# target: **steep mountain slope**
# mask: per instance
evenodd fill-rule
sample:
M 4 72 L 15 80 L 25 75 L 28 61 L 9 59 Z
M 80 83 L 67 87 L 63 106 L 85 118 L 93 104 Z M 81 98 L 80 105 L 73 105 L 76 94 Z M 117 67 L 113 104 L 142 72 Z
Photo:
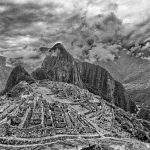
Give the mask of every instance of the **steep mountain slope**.
M 127 93 L 136 104 L 138 106 L 139 110 L 137 116 L 140 119 L 144 119 L 148 121 L 150 121 L 150 101 L 149 103 L 150 95 L 150 63 L 148 60 L 144 60 L 130 56 L 124 53 L 121 53 L 119 58 L 113 62 L 101 63 L 98 64 L 108 69 L 112 75 L 123 82 L 123 84 L 127 92 Z M 115 71 L 117 70 L 118 72 Z M 124 73 L 124 77 L 123 75 Z
M 122 84 L 112 78 L 112 76 L 103 68 L 97 65 L 92 64 L 85 62 L 80 62 L 76 60 L 66 51 L 64 47 L 61 43 L 58 43 L 52 47 L 49 51 L 50 53 L 44 60 L 41 67 L 34 71 L 32 74 L 33 77 L 38 80 L 45 79 L 49 79 L 53 81 L 58 81 L 70 83 L 77 85 L 82 88 L 88 89 L 91 92 L 97 95 L 99 95 L 111 103 L 115 104 L 115 105 L 120 107 L 127 111 L 131 111 L 129 112 L 134 113 L 137 111 L 136 105 L 128 98 L 122 85 Z
M 12 68 L 6 66 L 6 58 L 2 56 L 0 56 L 0 91 L 4 89 L 5 87 L 5 83 L 6 85 L 7 80 L 12 69 Z
M 61 149 L 80 149 L 95 144 L 99 147 L 114 150 L 118 147 L 126 149 L 129 148 L 135 150 L 139 150 L 140 147 L 143 150 L 147 150 L 146 144 L 136 140 L 137 139 L 146 142 L 150 142 L 149 132 L 150 130 L 150 123 L 144 124 L 142 120 L 138 120 L 133 116 L 119 108 L 112 105 L 100 97 L 93 94 L 84 89 L 82 89 L 77 86 L 71 84 L 46 80 L 41 80 L 30 84 L 25 81 L 21 81 L 8 92 L 0 98 L 0 149 L 13 147 L 10 149 L 25 149 L 26 146 L 29 149 L 40 149 L 45 150 L 49 148 L 58 150 Z

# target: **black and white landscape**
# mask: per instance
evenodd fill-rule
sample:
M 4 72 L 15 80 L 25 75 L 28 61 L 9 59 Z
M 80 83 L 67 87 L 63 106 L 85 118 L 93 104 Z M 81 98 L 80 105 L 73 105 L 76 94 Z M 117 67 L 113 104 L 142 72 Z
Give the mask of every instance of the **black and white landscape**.
M 150 0 L 57 0 L 0 0 L 0 150 L 104 150 L 150 150 L 150 46 L 150 33 L 149 29 L 150 23 Z

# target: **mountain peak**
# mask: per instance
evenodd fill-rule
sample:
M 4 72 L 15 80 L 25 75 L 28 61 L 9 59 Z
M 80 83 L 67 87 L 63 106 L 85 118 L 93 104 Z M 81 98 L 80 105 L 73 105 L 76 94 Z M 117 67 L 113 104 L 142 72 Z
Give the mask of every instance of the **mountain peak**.
M 47 78 L 50 80 L 55 81 L 59 81 L 63 82 L 72 83 L 81 87 L 83 87 L 83 84 L 80 78 L 79 71 L 80 73 L 78 66 L 76 62 L 72 56 L 65 48 L 62 43 L 57 43 L 49 50 L 50 54 L 48 55 L 47 55 L 42 64 L 41 69 L 35 70 L 32 74 L 35 79 L 37 79 L 41 80 L 41 77 L 43 77 L 43 79 Z
M 34 80 L 24 68 L 20 65 L 19 65 L 15 67 L 10 74 L 10 75 L 7 81 L 5 88 L 0 94 L 3 95 L 8 92 L 16 85 L 21 81 L 27 81 L 25 82 L 30 83 L 34 82 Z
M 73 61 L 73 57 L 71 55 L 66 49 L 63 44 L 59 42 L 60 43 L 56 43 L 53 47 L 50 48 L 49 53 L 50 51 L 50 56 L 53 57 L 58 57 L 59 60 L 67 61 L 72 62 Z
M 55 44 L 49 51 L 50 53 L 53 49 L 54 50 L 58 49 L 65 52 L 66 50 L 63 44 L 59 42 Z

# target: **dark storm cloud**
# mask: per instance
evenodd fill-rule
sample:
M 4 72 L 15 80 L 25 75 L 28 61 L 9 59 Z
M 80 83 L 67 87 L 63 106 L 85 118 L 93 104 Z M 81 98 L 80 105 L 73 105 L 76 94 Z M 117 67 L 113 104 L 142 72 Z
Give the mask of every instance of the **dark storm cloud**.
M 20 1 L 16 0 L 12 1 L 7 0 L 2 3 L 0 3 L 0 7 L 6 8 L 1 12 L 0 13 L 0 32 L 3 37 L 1 43 L 6 43 L 9 49 L 9 47 L 15 47 L 15 43 L 13 42 L 15 39 L 16 43 L 16 49 L 19 43 L 18 47 L 20 47 L 22 43 L 23 42 L 17 43 L 16 39 L 20 39 L 20 36 L 23 40 L 23 35 L 25 39 L 35 39 L 35 41 L 39 39 L 39 43 L 48 41 L 49 42 L 51 37 L 55 36 L 57 36 L 53 38 L 59 39 L 59 35 L 72 33 L 74 29 L 78 28 L 82 22 L 82 16 L 81 18 L 83 12 L 78 9 L 77 7 L 72 11 L 67 10 L 67 11 L 61 13 L 57 13 L 63 6 L 61 5 L 62 3 L 53 3 L 53 1 L 48 1 L 46 0 L 42 1 L 40 0 L 40 3 L 37 2 L 32 0 L 26 0 Z M 114 7 L 113 10 L 115 8 L 115 4 L 108 1 L 105 7 Z M 95 2 L 91 1 L 90 4 L 95 6 L 100 2 L 97 0 L 93 1 Z M 80 4 L 76 5 L 82 8 L 82 4 L 78 3 Z M 32 44 L 36 45 L 36 42 Z M 68 5 L 69 7 L 72 5 Z
M 43 4 L 42 6 L 30 3 L 31 4 L 15 4 L 9 3 L 5 4 L 1 3 L 0 5 L 7 8 L 3 13 L 2 11 L 0 16 L 1 28 L 1 34 L 5 34 L 11 36 L 16 33 L 17 34 L 19 34 L 19 30 L 21 35 L 21 29 L 27 30 L 26 29 L 31 27 L 32 29 L 32 24 L 37 22 L 41 22 L 46 20 L 50 20 L 53 16 L 54 15 L 50 12 L 45 12 L 43 8 L 49 8 L 50 11 L 54 10 L 57 7 L 53 4 L 51 4 L 44 6 Z M 15 32 L 12 31 L 14 30 Z M 18 33 L 17 31 L 18 29 Z
M 42 60 L 37 60 L 42 58 L 36 56 L 40 55 L 35 51 L 34 52 L 34 47 L 39 47 L 40 45 L 43 41 L 40 40 L 41 35 L 48 30 L 51 32 L 51 24 L 53 23 L 57 23 L 56 20 L 60 16 L 56 14 L 56 9 L 62 7 L 51 2 L 50 4 L 50 2 L 46 4 L 26 3 L 21 3 L 1 2 L 0 4 L 0 8 L 4 8 L 0 10 L 0 49 L 1 53 L 9 58 L 17 58 L 19 57 L 23 63 L 28 63 L 32 64 L 35 59 L 35 57 L 38 62 Z
M 4 53 L 8 57 L 23 57 L 25 62 L 30 61 L 31 65 L 33 61 L 39 59 L 41 62 L 40 54 L 33 49 L 37 49 L 41 46 L 46 46 L 50 47 L 54 42 L 58 41 L 62 41 L 66 46 L 74 55 L 83 55 L 87 49 L 90 53 L 89 54 L 92 60 L 94 57 L 106 60 L 109 59 L 113 60 L 120 49 L 126 48 L 134 43 L 136 45 L 139 41 L 143 41 L 149 36 L 149 24 L 150 24 L 148 20 L 142 23 L 135 26 L 131 29 L 126 28 L 121 19 L 116 15 L 119 5 L 112 0 L 84 0 L 79 2 L 78 0 L 68 0 L 70 1 L 62 0 L 54 0 L 56 1 L 48 0 L 6 0 L 0 3 L 0 50 L 11 50 Z M 94 47 L 91 48 L 86 42 L 90 39 L 94 40 Z
M 1 12 L 0 13 L 0 50 L 5 56 L 10 57 L 18 57 L 22 56 L 27 59 L 30 56 L 25 53 L 33 53 L 34 56 L 39 55 L 32 49 L 39 47 L 44 43 L 47 43 L 42 39 L 45 39 L 45 35 L 48 36 L 47 39 L 50 39 L 50 35 L 51 33 L 56 34 L 55 30 L 58 28 L 62 17 L 61 15 L 57 13 L 57 10 L 61 8 L 63 6 L 56 4 L 52 2 L 40 4 L 38 3 L 10 3 L 6 2 L 4 3 L 0 3 L 0 8 L 3 8 Z M 29 48 L 24 49 L 27 45 Z

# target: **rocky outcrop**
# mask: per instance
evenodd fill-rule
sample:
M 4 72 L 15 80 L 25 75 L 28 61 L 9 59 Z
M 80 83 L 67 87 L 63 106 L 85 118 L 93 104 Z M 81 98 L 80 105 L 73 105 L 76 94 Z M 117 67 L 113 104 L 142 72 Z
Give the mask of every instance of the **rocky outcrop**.
M 146 121 L 150 121 L 150 102 L 148 101 L 142 104 L 140 109 L 137 114 L 137 118 L 140 119 L 142 119 Z
M 8 92 L 16 85 L 21 81 L 27 81 L 25 82 L 30 83 L 34 82 L 34 80 L 23 67 L 19 65 L 20 66 L 15 67 L 12 71 L 7 81 L 5 88 L 0 94 L 1 95 L 3 95 Z
M 35 78 L 33 79 L 39 80 L 48 79 L 48 77 L 49 77 L 47 73 L 44 69 L 38 68 L 33 72 L 30 74 Z
M 111 75 L 103 68 L 97 65 L 95 65 L 85 62 L 81 62 L 80 65 L 80 70 L 81 78 L 86 88 L 91 92 L 97 95 L 101 95 L 105 100 L 114 104 L 119 107 L 123 108 L 124 110 L 129 111 L 132 113 L 134 113 L 138 110 L 137 109 L 133 101 L 128 98 L 125 92 L 125 90 L 121 83 L 113 79 Z
M 142 119 L 149 121 L 150 121 L 150 110 L 146 108 L 141 108 L 137 115 L 137 118 Z
M 115 82 L 110 75 L 106 70 L 97 65 L 95 65 L 85 62 L 80 62 L 78 64 L 80 68 L 80 74 L 82 81 L 87 89 L 91 92 L 97 95 L 101 95 L 101 96 L 109 101 L 114 100 L 112 99 L 113 95 L 113 91 Z
M 79 87 L 88 89 L 91 92 L 97 95 L 99 95 L 109 102 L 112 103 L 121 108 L 132 113 L 135 113 L 137 109 L 136 110 L 136 105 L 129 99 L 127 97 L 125 93 L 125 91 L 121 83 L 118 82 L 114 80 L 110 74 L 103 68 L 97 65 L 92 64 L 85 62 L 79 62 L 77 61 L 69 54 L 61 43 L 58 43 L 52 47 L 49 51 L 49 55 L 47 56 L 46 57 L 42 64 L 41 69 L 35 70 L 32 74 L 32 75 L 35 79 L 39 80 L 43 79 L 41 77 L 49 79 L 53 81 L 57 81 L 71 83 L 75 85 L 78 85 Z M 132 107 L 130 107 L 130 104 L 132 104 Z

